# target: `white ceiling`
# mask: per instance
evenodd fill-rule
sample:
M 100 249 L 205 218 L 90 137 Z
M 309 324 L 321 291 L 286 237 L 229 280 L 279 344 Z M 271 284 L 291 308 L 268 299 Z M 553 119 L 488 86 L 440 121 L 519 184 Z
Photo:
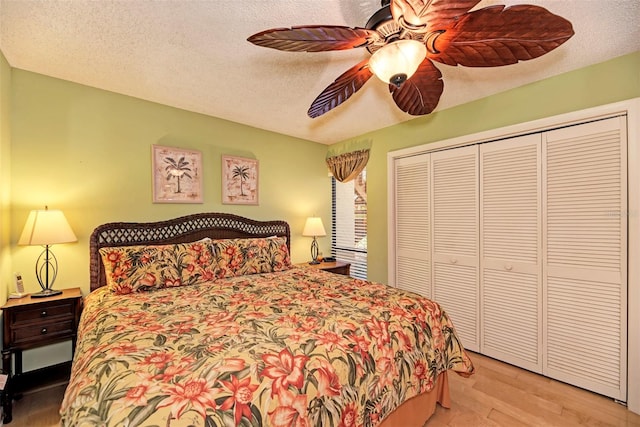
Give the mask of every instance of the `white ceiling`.
M 373 78 L 353 97 L 336 109 L 316 119 L 311 119 L 305 114 L 314 98 L 338 76 L 370 54 L 364 49 L 317 53 L 282 52 L 255 46 L 245 40 L 249 35 L 270 28 L 317 24 L 361 27 L 380 6 L 380 0 L 97 0 L 0 0 L 0 48 L 12 67 L 30 71 L 321 143 L 329 144 L 412 119 L 396 107 L 385 84 Z M 483 0 L 478 7 L 496 4 L 533 4 L 542 6 L 572 22 L 576 34 L 566 43 L 544 57 L 506 67 L 482 69 L 437 65 L 443 73 L 445 88 L 437 111 L 575 69 L 640 50 L 640 0 Z

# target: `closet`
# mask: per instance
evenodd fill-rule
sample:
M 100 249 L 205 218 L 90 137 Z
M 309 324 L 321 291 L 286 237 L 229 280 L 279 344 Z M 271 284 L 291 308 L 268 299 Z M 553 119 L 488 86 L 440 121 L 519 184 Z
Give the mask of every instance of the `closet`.
M 466 348 L 620 400 L 626 400 L 627 356 L 627 222 L 627 156 L 626 116 L 621 115 L 560 128 L 526 133 L 517 136 L 395 158 L 391 164 L 393 200 L 392 208 L 394 257 L 393 280 L 395 286 L 415 292 L 435 300 L 449 313 Z

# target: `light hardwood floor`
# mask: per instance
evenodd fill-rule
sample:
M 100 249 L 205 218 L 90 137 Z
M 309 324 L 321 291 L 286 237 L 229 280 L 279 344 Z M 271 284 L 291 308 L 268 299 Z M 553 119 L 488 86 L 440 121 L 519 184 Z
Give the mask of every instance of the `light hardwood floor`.
M 595 426 L 640 427 L 640 416 L 628 411 L 626 407 L 608 398 L 577 388 L 475 353 L 469 353 L 477 372 L 469 378 L 463 378 L 454 373 L 449 374 L 452 405 L 450 410 L 438 406 L 434 415 L 424 427 L 491 426 L 516 427 L 521 426 Z
M 424 427 L 452 427 L 501 426 L 507 427 L 530 426 L 592 426 L 640 427 L 640 416 L 630 412 L 623 406 L 609 399 L 474 353 L 469 353 L 476 367 L 476 374 L 469 378 L 463 378 L 454 373 L 449 374 L 452 403 L 451 409 L 445 409 L 438 406 L 434 415 Z M 16 427 L 42 427 L 57 426 L 59 422 L 58 410 L 66 384 L 62 384 L 27 393 L 19 400 L 14 402 L 13 421 L 7 426 Z

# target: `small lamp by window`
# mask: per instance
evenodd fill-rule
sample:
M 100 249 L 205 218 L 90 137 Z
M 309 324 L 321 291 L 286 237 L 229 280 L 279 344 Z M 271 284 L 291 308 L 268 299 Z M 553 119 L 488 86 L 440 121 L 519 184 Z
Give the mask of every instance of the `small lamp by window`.
M 49 247 L 54 244 L 76 242 L 77 239 L 61 210 L 49 210 L 46 206 L 44 210 L 32 210 L 29 215 L 17 245 L 43 245 L 45 249 L 40 255 L 37 260 L 35 270 L 37 279 L 43 291 L 31 295 L 32 298 L 47 297 L 57 295 L 62 293 L 62 291 L 51 289 L 56 278 L 58 270 L 58 264 L 55 256 Z
M 320 217 L 309 217 L 306 221 L 303 231 L 302 236 L 314 237 L 311 246 L 311 256 L 312 260 L 308 264 L 319 264 L 319 261 L 317 260 L 319 252 L 318 245 L 316 237 L 326 236 L 326 234 L 322 221 Z

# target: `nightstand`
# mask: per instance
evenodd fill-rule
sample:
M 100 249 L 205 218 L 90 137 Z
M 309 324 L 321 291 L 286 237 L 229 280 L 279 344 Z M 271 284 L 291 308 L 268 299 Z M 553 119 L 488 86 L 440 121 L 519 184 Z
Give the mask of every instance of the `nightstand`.
M 3 372 L 9 375 L 3 397 L 4 423 L 9 423 L 12 418 L 12 407 L 13 391 L 22 372 L 22 351 L 68 340 L 72 340 L 72 348 L 75 353 L 75 342 L 78 324 L 82 307 L 82 296 L 80 288 L 63 289 L 63 294 L 45 298 L 32 298 L 28 296 L 18 299 L 10 299 L 0 308 L 3 313 L 3 333 L 2 366 Z M 14 357 L 14 370 L 12 370 L 12 353 Z
M 341 261 L 337 261 L 333 262 L 322 262 L 318 264 L 301 263 L 296 265 L 302 266 L 306 266 L 323 270 L 342 275 L 349 276 L 350 272 L 350 263 L 345 262 Z

